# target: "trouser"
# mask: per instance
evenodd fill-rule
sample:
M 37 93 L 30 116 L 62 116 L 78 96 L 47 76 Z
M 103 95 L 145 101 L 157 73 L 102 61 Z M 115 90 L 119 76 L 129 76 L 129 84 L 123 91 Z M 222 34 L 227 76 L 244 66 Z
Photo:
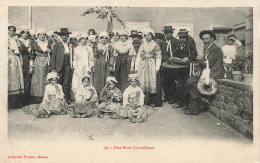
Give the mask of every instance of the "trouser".
M 64 62 L 64 64 L 60 72 L 58 72 L 59 78 L 58 83 L 62 85 L 64 94 L 65 94 L 65 99 L 68 100 L 70 99 L 71 87 L 72 78 L 71 77 L 71 69 L 70 64 L 66 64 L 66 62 Z
M 165 93 L 165 95 L 164 99 L 167 101 L 175 101 L 176 99 L 176 76 L 173 71 L 172 69 L 167 68 L 163 68 L 162 71 L 162 86 Z
M 188 105 L 189 95 L 187 87 L 187 84 L 186 83 L 189 78 L 189 69 L 185 69 L 187 68 L 180 70 L 177 75 L 176 81 L 177 83 L 176 88 L 177 86 L 177 103 L 182 106 L 186 106 Z
M 198 101 L 199 103 L 198 99 L 200 98 L 200 93 L 198 91 L 197 85 L 200 78 L 201 77 L 196 77 L 194 76 L 190 78 L 187 81 L 186 87 L 187 87 L 190 97 L 189 104 L 188 103 L 188 108 L 193 109 L 198 109 L 199 106 Z

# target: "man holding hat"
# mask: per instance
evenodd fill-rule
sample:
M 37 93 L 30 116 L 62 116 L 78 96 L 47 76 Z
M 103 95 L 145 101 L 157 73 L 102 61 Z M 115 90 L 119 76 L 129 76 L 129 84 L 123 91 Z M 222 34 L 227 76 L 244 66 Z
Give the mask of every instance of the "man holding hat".
M 65 94 L 65 99 L 68 104 L 70 103 L 70 99 L 71 81 L 71 66 L 72 58 L 73 54 L 71 54 L 71 50 L 69 45 L 68 42 L 69 34 L 71 34 L 71 32 L 69 32 L 68 28 L 62 28 L 61 27 L 60 32 L 59 42 L 56 43 L 53 48 L 53 52 L 51 58 L 51 63 L 50 61 L 52 71 L 56 71 L 59 75 L 60 78 L 59 79 L 58 83 L 62 85 L 64 94 Z
M 200 70 L 196 72 L 195 72 L 194 76 L 188 79 L 187 82 L 187 86 L 190 96 L 189 102 L 187 110 L 184 111 L 185 114 L 192 115 L 197 114 L 201 112 L 205 109 L 206 103 L 202 102 L 201 98 L 202 99 L 197 87 L 199 81 L 202 74 L 202 71 L 206 68 L 207 64 L 208 64 L 210 71 L 210 78 L 214 79 L 215 80 L 220 79 L 224 77 L 225 72 L 223 64 L 223 55 L 222 50 L 212 41 L 216 40 L 216 36 L 213 32 L 212 30 L 205 30 L 201 32 L 200 33 L 200 37 L 204 44 L 203 56 L 202 57 L 198 57 Z
M 162 63 L 171 60 L 180 43 L 178 39 L 172 36 L 173 34 L 173 30 L 172 26 L 165 26 L 164 28 L 165 38 L 162 39 Z M 164 90 L 165 94 L 165 98 L 164 96 L 165 101 L 169 101 L 167 102 L 171 104 L 175 103 L 176 99 L 176 88 L 175 77 L 172 71 L 172 69 L 164 68 L 163 66 L 162 71 L 162 86 Z

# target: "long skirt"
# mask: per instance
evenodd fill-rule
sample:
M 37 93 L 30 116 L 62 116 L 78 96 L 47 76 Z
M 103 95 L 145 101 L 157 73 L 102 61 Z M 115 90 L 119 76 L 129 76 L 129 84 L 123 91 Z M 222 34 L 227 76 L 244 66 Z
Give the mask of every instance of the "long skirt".
M 156 87 L 156 71 L 155 62 L 154 58 L 148 58 L 144 60 L 139 64 L 141 64 L 139 72 L 140 84 L 141 89 L 142 87 L 143 92 L 154 93 L 156 93 L 157 92 Z
M 122 104 L 118 103 L 107 101 L 102 102 L 101 105 L 100 103 L 98 107 L 99 113 L 98 112 L 99 117 L 103 117 L 102 115 L 106 114 L 110 114 L 110 118 L 113 119 L 115 119 L 119 117 L 119 116 L 121 105 Z
M 64 100 L 54 99 L 52 100 L 48 100 L 47 102 L 43 102 L 40 104 L 35 104 L 29 105 L 24 107 L 23 110 L 25 113 L 26 114 L 32 114 L 36 116 L 36 117 L 43 118 L 46 116 L 49 116 L 51 114 L 57 115 L 61 114 L 65 114 L 64 105 Z
M 118 82 L 118 86 L 122 93 L 123 92 L 124 92 L 127 87 L 129 86 L 128 78 L 129 72 L 130 74 L 131 63 L 131 59 L 128 54 L 129 53 L 119 53 L 116 59 L 115 70 L 114 75 Z
M 131 122 L 135 123 L 137 122 L 139 123 L 143 121 L 153 113 L 153 109 L 149 106 L 144 105 L 146 106 L 135 108 L 133 108 L 129 106 L 124 106 L 126 107 L 121 108 L 119 116 L 125 118 L 129 118 Z
M 31 87 L 30 92 L 31 96 L 42 97 L 43 97 L 45 88 L 45 86 L 48 82 L 46 80 L 47 74 L 49 70 L 48 62 L 48 58 L 46 57 L 39 57 L 37 56 L 34 62 L 34 70 L 31 81 Z
M 20 59 L 17 55 L 10 53 L 8 53 L 8 95 L 16 95 L 24 93 L 24 83 L 23 72 Z
M 74 69 L 74 71 L 72 79 L 72 91 L 71 93 L 75 94 L 77 90 L 81 87 L 82 83 L 82 78 L 88 75 L 91 75 L 87 72 L 83 71 L 79 71 Z
M 70 117 L 75 117 L 79 115 L 79 116 L 82 115 L 84 116 L 84 118 L 88 116 L 94 115 L 95 114 L 95 110 L 97 106 L 96 107 L 96 102 L 90 102 L 85 104 L 81 103 L 76 103 L 70 106 L 66 106 L 68 107 L 67 112 L 72 116 Z
M 96 59 L 94 65 L 94 71 L 93 84 L 96 89 L 97 93 L 99 94 L 104 86 L 105 86 L 105 82 L 107 77 L 110 76 L 109 65 L 109 63 L 107 62 L 105 62 L 105 56 L 101 55 L 97 55 L 100 57 Z

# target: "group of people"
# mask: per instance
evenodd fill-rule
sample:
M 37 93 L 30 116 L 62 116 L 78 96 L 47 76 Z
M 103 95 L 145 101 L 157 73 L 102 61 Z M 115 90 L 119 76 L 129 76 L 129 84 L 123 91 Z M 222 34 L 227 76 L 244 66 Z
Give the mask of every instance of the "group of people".
M 225 73 L 223 65 L 223 54 L 220 48 L 213 42 L 216 38 L 215 34 L 209 30 L 205 30 L 200 33 L 200 37 L 204 44 L 204 55 L 198 55 L 194 39 L 187 33 L 190 32 L 182 28 L 178 33 L 179 39 L 173 37 L 174 29 L 170 26 L 165 26 L 163 30 L 164 34 L 160 33 L 155 33 L 151 28 L 143 31 L 132 30 L 130 36 L 125 30 L 110 32 L 101 32 L 97 34 L 94 29 L 89 29 L 88 32 L 71 32 L 66 28 L 61 28 L 60 31 L 48 32 L 42 28 L 35 31 L 24 27 L 16 36 L 16 27 L 13 25 L 8 25 L 8 32 L 9 36 L 8 41 L 8 84 L 9 106 L 13 98 L 16 103 L 22 100 L 25 112 L 29 112 L 38 117 L 48 117 L 52 114 L 69 114 L 73 117 L 87 117 L 95 115 L 102 117 L 106 114 L 109 114 L 111 118 L 128 118 L 133 122 L 141 122 L 149 116 L 153 111 L 155 106 L 161 107 L 163 101 L 167 102 L 175 108 L 182 107 L 185 114 L 199 114 L 207 104 L 198 91 L 197 86 L 198 82 L 202 75 L 207 64 L 210 69 L 210 77 L 214 79 L 222 78 Z M 162 101 L 161 87 L 165 93 Z M 175 68 L 170 66 L 175 64 Z

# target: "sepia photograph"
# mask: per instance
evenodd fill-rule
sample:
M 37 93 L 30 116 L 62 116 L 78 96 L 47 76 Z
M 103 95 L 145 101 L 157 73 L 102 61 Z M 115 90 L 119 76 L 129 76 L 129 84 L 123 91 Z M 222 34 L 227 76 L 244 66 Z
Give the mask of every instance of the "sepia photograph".
M 258 76 L 253 76 L 258 68 L 255 64 L 257 61 L 255 57 L 259 51 L 258 44 L 255 40 L 259 38 L 259 19 L 258 6 L 248 5 L 234 7 L 230 5 L 217 7 L 211 6 L 191 7 L 159 6 L 109 5 L 93 5 L 63 6 L 60 2 L 60 6 L 44 5 L 8 5 L 6 16 L 8 31 L 2 31 L 8 35 L 3 51 L 8 50 L 5 64 L 6 68 L 6 111 L 7 145 L 6 155 L 0 156 L 0 162 L 144 162 L 259 162 L 259 154 L 257 154 L 259 135 L 259 116 L 256 93 Z

